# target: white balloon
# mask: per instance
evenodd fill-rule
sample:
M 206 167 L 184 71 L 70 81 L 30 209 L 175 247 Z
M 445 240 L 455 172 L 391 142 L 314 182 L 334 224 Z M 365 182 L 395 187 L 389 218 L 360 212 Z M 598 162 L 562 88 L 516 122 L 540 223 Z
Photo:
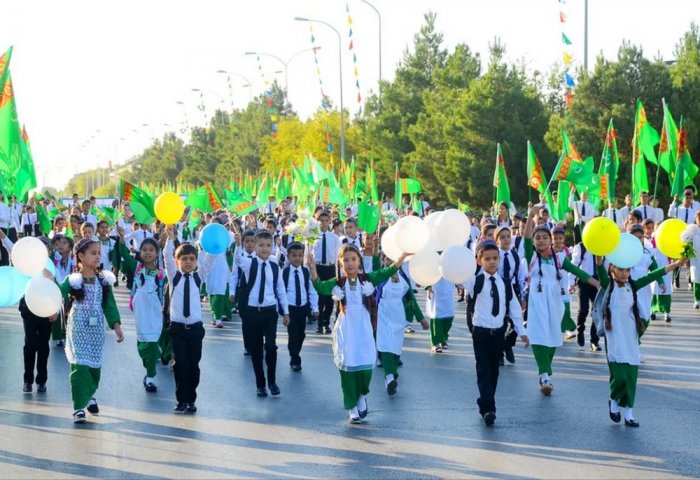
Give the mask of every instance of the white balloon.
M 411 277 L 418 285 L 426 287 L 433 285 L 438 282 L 441 277 L 439 266 L 440 258 L 436 251 L 424 249 L 413 256 L 408 265 L 409 272 Z
M 471 228 L 468 219 L 464 213 L 456 209 L 450 209 L 444 211 L 435 223 L 435 227 L 436 233 L 441 245 L 441 249 L 445 250 L 452 246 L 464 246 L 468 240 Z
M 397 230 L 395 225 L 393 225 L 384 232 L 382 236 L 381 241 L 382 252 L 390 259 L 396 261 L 404 252 L 398 247 L 396 238 Z
M 31 279 L 26 288 L 25 293 L 25 301 L 30 311 L 40 318 L 48 317 L 57 313 L 61 307 L 62 301 L 62 295 L 58 286 L 52 281 L 42 276 L 36 276 Z
M 476 260 L 473 252 L 469 249 L 463 246 L 451 246 L 442 252 L 440 259 L 440 271 L 443 277 L 452 283 L 461 284 L 469 280 L 475 275 L 476 265 Z
M 14 246 L 11 253 L 11 258 L 13 266 L 19 271 L 25 275 L 32 276 L 42 271 L 46 265 L 48 257 L 47 249 L 43 242 L 34 237 L 22 237 Z
M 404 216 L 398 220 L 395 226 L 397 230 L 396 237 L 396 245 L 403 251 L 413 253 L 420 251 L 428 244 L 430 238 L 430 234 L 427 226 L 423 220 L 415 216 Z
M 428 228 L 429 234 L 429 240 L 424 249 L 425 250 L 429 249 L 437 252 L 441 250 L 441 243 L 438 237 L 435 225 L 437 221 L 441 216 L 443 212 L 439 210 L 438 212 L 434 212 L 425 217 L 424 222 Z

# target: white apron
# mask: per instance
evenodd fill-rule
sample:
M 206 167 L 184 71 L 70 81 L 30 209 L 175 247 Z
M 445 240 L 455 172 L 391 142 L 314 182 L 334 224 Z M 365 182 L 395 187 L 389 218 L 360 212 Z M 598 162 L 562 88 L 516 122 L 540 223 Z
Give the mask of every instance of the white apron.
M 89 284 L 83 283 L 84 298 L 82 302 L 74 301 L 68 316 L 65 350 L 66 356 L 70 364 L 84 365 L 93 368 L 100 368 L 103 362 L 103 350 L 105 338 L 105 318 L 102 306 L 102 286 L 97 280 L 96 283 Z
M 231 271 L 227 261 L 226 253 L 214 255 L 215 260 L 205 280 L 206 286 L 207 295 L 226 295 L 226 288 L 229 282 Z
M 378 319 L 376 343 L 377 343 L 377 350 L 381 352 L 389 352 L 400 356 L 404 340 L 406 321 L 405 311 L 403 303 L 403 297 L 408 290 L 408 286 L 402 276 L 398 274 L 399 282 L 394 282 L 390 279 L 384 284 L 381 297 L 378 308 Z
M 562 289 L 566 292 L 567 280 L 567 273 L 560 268 L 560 281 L 556 276 L 556 268 L 553 262 L 553 257 L 546 261 L 542 261 L 541 293 L 538 287 L 540 283 L 539 267 L 536 252 L 533 257 L 529 271 L 530 281 L 528 300 L 528 313 L 527 332 L 531 344 L 552 347 L 563 346 L 561 326 L 565 309 L 564 304 L 565 295 L 562 295 Z M 565 255 L 561 252 L 556 254 L 559 267 L 563 265 Z
M 370 316 L 362 301 L 361 286 L 359 281 L 356 290 L 351 290 L 347 281 L 344 290 L 346 302 L 346 314 L 340 313 L 334 325 L 332 334 L 334 361 L 337 367 L 341 370 L 348 372 L 373 369 L 376 358 L 376 350 Z
M 138 282 L 136 290 L 133 297 L 133 307 L 136 326 L 137 340 L 141 342 L 157 342 L 160 337 L 163 325 L 162 312 L 162 305 L 159 297 L 156 277 L 143 273 L 144 282 L 141 285 L 140 274 L 133 281 Z
M 455 314 L 454 298 L 455 294 L 455 285 L 442 277 L 439 281 L 432 286 L 432 294 L 426 297 L 426 314 L 430 319 L 447 318 L 453 318 Z
M 646 320 L 650 319 L 651 313 L 652 292 L 651 285 L 647 285 L 637 291 L 637 301 L 640 318 Z M 631 269 L 630 273 L 630 277 L 634 280 L 638 279 L 648 274 L 652 261 L 652 254 L 645 246 L 642 258 L 638 264 Z
M 623 287 L 616 286 L 612 292 L 610 302 L 611 322 L 612 330 L 605 330 L 605 335 L 607 347 L 607 357 L 609 362 L 624 363 L 632 365 L 640 365 L 640 349 L 636 324 L 632 310 L 633 300 L 633 294 L 628 283 Z
M 663 276 L 663 284 L 665 288 L 664 292 L 661 291 L 658 280 L 657 282 L 653 282 L 651 287 L 653 295 L 671 295 L 673 292 L 673 271 Z M 656 249 L 654 249 L 653 252 L 659 268 L 666 267 L 670 262 L 669 258 L 664 255 Z

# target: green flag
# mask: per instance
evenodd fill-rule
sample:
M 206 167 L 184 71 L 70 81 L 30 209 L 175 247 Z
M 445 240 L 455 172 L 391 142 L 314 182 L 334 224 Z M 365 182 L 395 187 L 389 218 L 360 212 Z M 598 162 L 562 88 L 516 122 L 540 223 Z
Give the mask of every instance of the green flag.
M 659 143 L 659 133 L 648 123 L 643 105 L 641 101 L 637 99 L 637 108 L 635 118 L 635 127 L 633 139 L 632 180 L 632 188 L 633 200 L 636 201 L 640 193 L 644 191 L 649 191 L 648 178 L 645 158 L 654 164 L 658 163 L 654 149 L 655 145 Z
M 184 202 L 186 206 L 199 210 L 205 213 L 210 213 L 223 208 L 223 202 L 213 186 L 209 183 L 205 183 L 205 184 L 188 195 Z
M 373 203 L 379 203 L 379 196 L 374 168 L 373 160 L 371 160 L 366 172 L 366 178 L 365 182 L 367 186 L 370 197 Z
M 0 92 L 2 92 L 2 88 L 5 83 L 9 78 L 9 65 L 12 54 L 13 48 L 11 45 L 1 57 L 0 55 Z
M 5 83 L 0 86 L 0 175 L 5 176 L 5 189 L 14 195 L 16 188 L 16 176 L 20 169 L 22 161 L 20 129 L 18 119 L 11 77 L 8 72 Z
M 664 117 L 659 141 L 658 158 L 659 166 L 667 172 L 672 181 L 675 172 L 676 160 L 677 152 L 676 152 L 678 140 L 678 130 L 676 124 L 668 107 L 664 101 Z
M 47 235 L 51 232 L 52 228 L 52 222 L 44 206 L 37 202 L 36 207 L 37 219 L 38 219 L 41 231 L 43 235 Z
M 529 140 L 527 143 L 527 161 L 528 185 L 534 189 L 540 194 L 545 196 L 550 213 L 554 211 L 554 205 L 552 196 L 547 184 L 545 175 L 541 164 L 536 156 L 534 149 Z
M 565 219 L 570 209 L 568 202 L 571 190 L 571 184 L 567 181 L 559 181 L 558 183 L 557 200 L 554 211 L 550 212 L 551 216 L 558 222 L 567 220 Z
M 131 209 L 134 214 L 134 218 L 138 223 L 151 224 L 155 222 L 154 199 L 149 193 L 122 179 L 120 182 L 120 198 L 124 201 L 128 201 Z
M 616 139 L 616 132 L 612 117 L 609 123 L 599 169 L 598 176 L 606 175 L 604 182 L 605 186 L 604 191 L 606 200 L 610 202 L 615 198 L 615 187 L 619 166 L 619 158 Z
M 377 230 L 381 217 L 379 204 L 372 204 L 363 200 L 358 206 L 358 227 L 365 231 L 368 234 L 374 234 Z
M 20 147 L 21 161 L 20 168 L 16 174 L 16 178 L 15 193 L 18 199 L 24 203 L 26 203 L 28 192 L 37 186 L 35 169 L 30 147 L 29 142 L 29 138 L 25 128 L 23 127 L 21 132 L 20 141 Z
M 692 161 L 687 143 L 687 128 L 684 124 L 684 120 L 681 116 L 679 135 L 678 133 L 677 154 L 676 169 L 674 175 L 674 179 L 671 192 L 672 196 L 681 195 L 686 185 L 692 185 L 694 179 L 698 172 L 698 168 Z
M 494 174 L 493 185 L 496 190 L 496 203 L 497 205 L 504 201 L 509 207 L 511 203 L 510 196 L 510 191 L 505 164 L 500 145 L 498 142 L 497 147 L 496 169 Z

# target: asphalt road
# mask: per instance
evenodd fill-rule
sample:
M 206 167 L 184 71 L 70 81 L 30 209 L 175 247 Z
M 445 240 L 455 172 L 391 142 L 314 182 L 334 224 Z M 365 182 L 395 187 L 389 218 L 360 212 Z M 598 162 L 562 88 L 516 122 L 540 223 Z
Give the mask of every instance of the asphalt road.
M 604 353 L 593 353 L 568 340 L 554 360 L 554 395 L 545 398 L 539 393 L 537 371 L 531 352 L 518 344 L 516 364 L 502 367 L 497 395 L 498 417 L 494 428 L 484 427 L 475 404 L 477 393 L 472 347 L 464 319 L 464 303 L 458 305 L 448 353 L 430 355 L 427 331 L 407 335 L 397 395 L 390 398 L 385 394 L 382 370 L 375 369 L 369 401 L 370 414 L 365 424 L 350 426 L 343 408 L 338 371 L 332 362 L 330 335 L 316 335 L 310 325 L 302 352 L 304 372 L 294 373 L 287 367 L 286 328 L 279 326 L 278 382 L 283 394 L 278 398 L 257 398 L 250 358 L 243 356 L 239 321 L 235 320 L 221 330 L 206 326 L 197 415 L 174 416 L 174 380 L 167 366 L 159 366 L 157 394 L 147 394 L 142 387 L 143 370 L 137 353 L 133 319 L 127 307 L 127 291 L 121 286 L 117 294 L 127 338 L 119 345 L 109 332 L 101 383 L 97 396 L 102 412 L 83 426 L 73 426 L 67 362 L 61 349 L 51 348 L 47 394 L 22 394 L 22 323 L 16 309 L 0 308 L 0 478 L 241 478 L 597 478 L 659 478 L 700 476 L 700 312 L 691 309 L 691 295 L 684 289 L 674 294 L 673 323 L 654 322 L 642 341 L 646 362 L 641 366 L 635 413 L 642 426 L 637 430 L 611 423 L 607 415 L 608 373 Z

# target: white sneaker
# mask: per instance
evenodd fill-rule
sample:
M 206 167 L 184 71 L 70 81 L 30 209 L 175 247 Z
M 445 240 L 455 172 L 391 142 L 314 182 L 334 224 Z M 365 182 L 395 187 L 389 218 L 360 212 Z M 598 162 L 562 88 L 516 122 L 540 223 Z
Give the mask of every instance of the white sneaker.
M 357 407 L 358 413 L 360 418 L 363 418 L 367 416 L 368 412 L 368 407 L 366 397 L 366 395 L 360 395 L 360 396 L 357 403 Z
M 565 335 L 565 339 L 571 339 L 576 337 L 577 335 L 578 334 L 574 331 L 566 331 Z
M 348 410 L 349 418 L 349 423 L 354 424 L 358 424 L 362 423 L 362 419 L 360 418 L 359 413 L 357 407 L 353 407 L 352 409 Z

